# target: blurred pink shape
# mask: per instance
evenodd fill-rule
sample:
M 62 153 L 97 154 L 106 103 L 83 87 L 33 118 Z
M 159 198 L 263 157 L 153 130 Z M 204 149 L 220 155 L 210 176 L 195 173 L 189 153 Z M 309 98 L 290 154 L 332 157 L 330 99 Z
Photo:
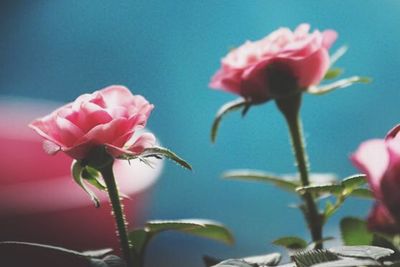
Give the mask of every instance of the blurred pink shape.
M 36 117 L 47 113 L 53 109 L 54 105 L 24 101 L 9 100 L 3 99 L 0 103 L 0 146 L 2 150 L 0 157 L 0 240 L 11 240 L 44 243 L 61 246 L 71 249 L 84 250 L 111 247 L 119 254 L 118 241 L 115 235 L 114 221 L 111 215 L 111 210 L 106 193 L 94 190 L 99 198 L 102 206 L 97 209 L 80 187 L 75 184 L 70 174 L 71 159 L 62 153 L 52 156 L 46 154 L 42 147 L 42 139 L 26 126 Z M 131 161 L 130 165 L 125 161 L 117 161 L 114 166 L 115 174 L 121 191 L 132 199 L 123 200 L 130 228 L 137 226 L 143 223 L 151 187 L 161 172 L 162 162 L 155 159 L 153 169 L 137 161 Z

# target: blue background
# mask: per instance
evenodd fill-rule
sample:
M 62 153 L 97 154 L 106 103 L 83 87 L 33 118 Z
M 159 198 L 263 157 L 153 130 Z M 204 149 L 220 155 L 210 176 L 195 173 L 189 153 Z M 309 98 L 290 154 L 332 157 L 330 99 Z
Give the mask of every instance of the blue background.
M 321 97 L 305 95 L 302 112 L 312 169 L 316 172 L 335 172 L 341 177 L 356 173 L 347 157 L 363 140 L 382 136 L 399 121 L 400 18 L 400 1 L 355 0 L 351 1 L 227 1 L 165 1 L 159 0 L 133 1 L 4 1 L 0 3 L 0 95 L 64 101 L 71 101 L 80 94 L 93 91 L 112 84 L 125 84 L 135 93 L 142 94 L 157 106 L 147 124 L 164 145 L 171 148 L 192 163 L 195 170 L 191 173 L 169 163 L 154 191 L 150 217 L 160 219 L 200 217 L 218 220 L 229 226 L 236 236 L 236 246 L 229 247 L 210 241 L 175 233 L 164 233 L 151 244 L 147 259 L 148 266 L 201 266 L 201 255 L 208 254 L 224 257 L 236 257 L 280 250 L 269 243 L 281 235 L 297 235 L 308 238 L 300 213 L 296 210 L 287 208 L 288 204 L 297 202 L 296 198 L 267 185 L 223 180 L 218 177 L 225 170 L 235 168 L 250 168 L 267 170 L 276 173 L 288 173 L 295 172 L 285 124 L 273 103 L 252 108 L 245 119 L 234 113 L 224 120 L 215 146 L 210 143 L 209 133 L 214 114 L 221 105 L 236 96 L 208 89 L 209 79 L 219 67 L 219 61 L 231 47 L 238 46 L 246 40 L 259 39 L 282 25 L 293 28 L 304 21 L 319 29 L 333 28 L 341 34 L 333 49 L 347 43 L 351 48 L 338 64 L 346 69 L 346 76 L 357 74 L 374 77 L 372 85 L 358 85 Z M 337 235 L 339 218 L 346 215 L 366 217 L 371 202 L 355 200 L 346 204 L 343 210 L 332 218 L 326 229 L 326 235 Z

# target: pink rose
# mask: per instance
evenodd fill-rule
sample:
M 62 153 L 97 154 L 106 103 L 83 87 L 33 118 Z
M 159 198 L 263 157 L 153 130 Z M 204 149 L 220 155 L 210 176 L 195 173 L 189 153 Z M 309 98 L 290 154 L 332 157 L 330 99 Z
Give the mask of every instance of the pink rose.
M 261 103 L 266 101 L 292 92 L 292 90 L 306 90 L 309 86 L 318 84 L 324 76 L 330 65 L 330 61 L 328 50 L 337 37 L 337 33 L 332 30 L 327 30 L 323 32 L 316 31 L 309 33 L 310 25 L 306 24 L 300 24 L 293 33 L 289 28 L 281 28 L 262 39 L 254 42 L 247 41 L 246 43 L 230 52 L 226 57 L 222 59 L 221 67 L 213 77 L 210 83 L 210 87 L 216 89 L 221 89 L 241 96 L 254 103 Z
M 388 134 L 385 139 L 376 139 L 367 141 L 361 144 L 357 151 L 353 154 L 351 158 L 353 162 L 361 171 L 367 175 L 369 185 L 372 190 L 377 202 L 373 210 L 370 214 L 368 219 L 368 223 L 371 230 L 390 233 L 400 233 L 400 143 L 400 125 L 392 129 Z
M 62 151 L 75 159 L 80 160 L 86 158 L 91 149 L 100 145 L 104 145 L 113 157 L 117 157 L 124 153 L 138 154 L 142 152 L 145 148 L 153 146 L 155 142 L 155 137 L 149 133 L 143 133 L 131 144 L 132 137 L 136 131 L 145 127 L 148 118 L 154 106 L 148 102 L 145 98 L 139 95 L 133 95 L 126 87 L 120 86 L 111 86 L 90 94 L 83 94 L 74 101 L 58 109 L 46 116 L 33 121 L 30 125 L 36 132 L 47 140 L 44 144 L 45 149 L 49 154 L 53 154 Z

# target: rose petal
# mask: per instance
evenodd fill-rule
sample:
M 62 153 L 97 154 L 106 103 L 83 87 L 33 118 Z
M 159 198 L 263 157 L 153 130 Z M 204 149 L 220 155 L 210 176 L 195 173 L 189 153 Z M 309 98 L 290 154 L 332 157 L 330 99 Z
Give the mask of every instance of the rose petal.
M 328 52 L 324 49 L 319 49 L 307 58 L 297 59 L 282 58 L 275 60 L 278 62 L 283 62 L 283 64 L 287 64 L 289 66 L 296 77 L 300 88 L 307 88 L 312 85 L 318 84 L 324 76 L 326 72 L 329 67 L 329 56 Z
M 362 172 L 366 174 L 369 183 L 372 190 L 374 194 L 377 199 L 382 199 L 381 185 L 381 181 L 389 165 L 389 153 L 387 149 L 387 146 L 384 140 L 374 139 L 365 142 L 361 144 L 357 150 L 351 157 L 353 164 Z
M 69 147 L 75 144 L 84 134 L 84 133 L 81 129 L 71 122 L 63 117 L 57 116 L 55 120 L 55 123 L 57 128 L 55 130 L 58 136 L 59 140 L 63 145 L 63 147 Z
M 86 102 L 81 104 L 79 111 L 75 111 L 65 117 L 74 124 L 78 127 L 84 132 L 87 132 L 91 129 L 97 125 L 102 124 L 108 123 L 113 119 L 111 115 L 104 109 L 96 104 L 90 102 Z
M 326 30 L 322 33 L 323 35 L 323 47 L 326 47 L 324 48 L 329 49 L 336 40 L 338 36 L 338 33 L 336 31 L 332 30 Z
M 55 154 L 61 150 L 61 147 L 58 145 L 48 140 L 44 140 L 46 141 L 43 141 L 43 148 L 46 153 L 50 155 L 54 155 Z
M 155 136 L 151 133 L 143 133 L 128 149 L 130 151 L 134 153 L 135 154 L 139 154 L 143 152 L 146 148 L 149 148 L 154 146 L 156 142 L 156 140 Z
M 379 203 L 376 203 L 374 207 L 370 213 L 368 217 L 368 228 L 372 231 L 385 233 L 392 234 L 396 233 L 400 233 L 400 225 L 396 223 L 396 222 L 385 207 L 385 206 Z
M 226 91 L 237 94 L 240 94 L 240 82 L 241 74 L 244 72 L 241 70 L 230 69 L 229 67 L 224 67 L 215 73 L 215 74 L 212 78 L 210 83 L 209 84 L 210 88 L 217 89 L 221 88 Z
M 299 25 L 298 26 L 295 30 L 294 35 L 295 33 L 296 37 L 301 37 L 299 38 L 306 36 L 309 32 L 310 28 L 310 24 L 306 23 L 303 23 Z
M 396 137 L 398 132 L 400 131 L 400 124 L 398 125 L 397 125 L 390 130 L 387 134 L 385 139 L 387 140 L 392 139 Z

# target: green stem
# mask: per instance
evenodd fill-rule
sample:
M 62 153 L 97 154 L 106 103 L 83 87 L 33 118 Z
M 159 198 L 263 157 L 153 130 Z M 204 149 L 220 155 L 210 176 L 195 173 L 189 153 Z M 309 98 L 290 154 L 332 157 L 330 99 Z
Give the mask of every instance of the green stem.
M 121 248 L 123 256 L 127 263 L 128 267 L 134 266 L 132 256 L 131 257 L 130 244 L 127 232 L 127 224 L 125 216 L 123 212 L 123 206 L 120 201 L 120 198 L 117 185 L 114 176 L 112 167 L 114 162 L 110 162 L 102 168 L 100 170 L 106 185 L 108 191 L 109 197 L 112 207 L 113 213 L 115 220 Z
M 278 99 L 276 101 L 278 107 L 284 115 L 289 128 L 290 135 L 294 154 L 300 176 L 302 186 L 306 186 L 309 185 L 309 169 L 307 153 L 306 152 L 299 112 L 301 103 L 301 94 L 297 94 L 289 97 Z M 317 206 L 313 197 L 310 193 L 306 192 L 302 197 L 305 203 L 306 207 L 305 215 L 312 239 L 315 244 L 315 249 L 320 249 L 323 247 L 322 240 L 322 230 L 323 222 L 322 217 L 318 210 Z

